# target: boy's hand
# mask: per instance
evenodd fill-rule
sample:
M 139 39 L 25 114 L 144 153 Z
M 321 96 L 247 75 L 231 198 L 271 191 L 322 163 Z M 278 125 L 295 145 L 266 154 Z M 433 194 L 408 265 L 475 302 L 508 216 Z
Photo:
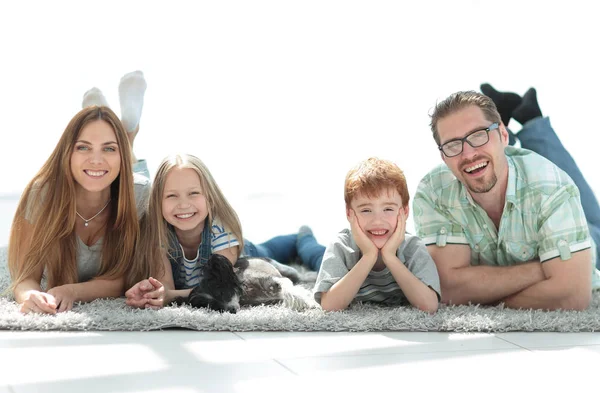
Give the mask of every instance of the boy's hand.
M 397 224 L 396 228 L 391 237 L 387 240 L 382 249 L 382 257 L 385 263 L 389 257 L 396 256 L 397 251 L 400 246 L 405 239 L 406 217 L 404 209 L 400 207 L 397 219 Z
M 359 225 L 358 220 L 355 213 L 353 209 L 348 209 L 348 220 L 351 226 L 352 235 L 357 245 L 361 251 L 364 256 L 370 254 L 377 257 L 379 250 L 375 244 L 370 240 L 366 234 Z
M 54 297 L 56 304 L 57 308 L 57 312 L 62 312 L 71 310 L 73 306 L 74 301 L 76 300 L 76 296 L 75 289 L 73 284 L 67 284 L 51 288 L 48 292 L 48 294 Z

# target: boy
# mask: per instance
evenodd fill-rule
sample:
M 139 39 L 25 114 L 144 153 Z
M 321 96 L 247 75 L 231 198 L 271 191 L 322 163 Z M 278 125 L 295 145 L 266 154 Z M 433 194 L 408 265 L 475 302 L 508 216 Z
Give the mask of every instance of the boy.
M 392 305 L 400 305 L 408 302 L 421 310 L 432 313 L 437 311 L 440 294 L 440 284 L 435 264 L 421 240 L 404 232 L 409 210 L 409 197 L 405 177 L 400 168 L 391 162 L 371 157 L 348 172 L 345 182 L 345 192 L 346 212 L 351 228 L 342 230 L 335 241 L 327 247 L 314 289 L 315 300 L 327 311 L 343 310 L 353 301 L 369 301 Z

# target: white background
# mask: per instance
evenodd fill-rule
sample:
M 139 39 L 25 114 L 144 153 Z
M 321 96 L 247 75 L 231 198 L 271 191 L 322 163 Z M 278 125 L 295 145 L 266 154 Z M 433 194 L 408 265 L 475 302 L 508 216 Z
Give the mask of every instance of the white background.
M 167 153 L 185 152 L 197 155 L 206 163 L 241 218 L 246 238 L 258 242 L 275 235 L 294 232 L 302 223 L 312 226 L 318 239 L 325 244 L 345 225 L 343 183 L 346 172 L 357 162 L 374 155 L 392 160 L 404 169 L 412 196 L 421 177 L 441 160 L 428 128 L 428 113 L 438 100 L 457 90 L 477 89 L 482 82 L 522 94 L 531 86 L 537 87 L 540 106 L 596 191 L 600 189 L 598 169 L 598 114 L 600 22 L 594 1 L 324 1 L 106 1 L 3 2 L 0 6 L 0 245 L 8 243 L 8 232 L 19 193 L 47 158 L 71 117 L 80 109 L 82 94 L 94 85 L 102 90 L 113 108 L 119 114 L 117 87 L 122 74 L 138 69 L 144 71 L 148 84 L 140 132 L 135 148 L 138 157 L 147 159 L 152 172 Z

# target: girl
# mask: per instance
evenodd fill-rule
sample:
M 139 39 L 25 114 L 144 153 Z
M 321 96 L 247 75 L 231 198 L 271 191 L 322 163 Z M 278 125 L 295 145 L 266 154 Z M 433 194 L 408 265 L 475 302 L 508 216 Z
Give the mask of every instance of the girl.
M 132 106 L 140 109 L 137 119 L 128 133 L 119 119 L 107 106 L 95 106 L 106 102 L 98 89 L 89 90 L 84 97 L 84 107 L 68 124 L 52 154 L 27 186 L 20 200 L 11 228 L 8 253 L 8 263 L 12 281 L 11 289 L 23 313 L 54 313 L 70 310 L 76 301 L 90 301 L 97 298 L 122 296 L 125 286 L 124 278 L 133 260 L 139 229 L 136 205 L 145 207 L 149 192 L 149 180 L 133 173 L 131 145 L 139 128 L 139 116 L 141 112 L 140 87 L 146 88 L 142 73 L 134 73 L 123 76 L 119 89 L 121 93 L 121 106 L 133 104 L 129 100 L 139 100 Z M 47 280 L 46 290 L 41 289 L 42 276 Z
M 158 308 L 168 304 L 176 297 L 187 297 L 193 287 L 199 283 L 203 265 L 214 252 L 223 255 L 234 265 L 241 254 L 252 256 L 266 256 L 285 263 L 299 255 L 302 261 L 314 270 L 318 270 L 325 248 L 318 244 L 308 227 L 303 227 L 298 235 L 280 236 L 258 246 L 243 239 L 241 226 L 237 215 L 222 193 L 208 169 L 199 158 L 189 155 L 176 155 L 163 160 L 156 173 L 149 204 L 148 214 L 142 219 L 142 236 L 139 245 L 140 254 L 136 261 L 138 265 L 132 273 L 146 271 L 144 276 L 130 276 L 129 281 L 141 280 L 126 292 L 127 304 L 135 307 Z

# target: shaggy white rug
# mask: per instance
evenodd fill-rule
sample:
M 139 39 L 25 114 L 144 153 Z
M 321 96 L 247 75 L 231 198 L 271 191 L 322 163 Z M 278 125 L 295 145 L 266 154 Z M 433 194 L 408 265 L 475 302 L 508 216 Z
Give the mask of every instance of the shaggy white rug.
M 494 307 L 472 306 L 441 306 L 436 315 L 430 315 L 410 307 L 382 307 L 369 304 L 357 304 L 342 312 L 325 312 L 320 309 L 312 309 L 300 312 L 291 310 L 282 306 L 262 306 L 242 309 L 238 314 L 220 313 L 203 309 L 193 309 L 189 307 L 167 307 L 158 311 L 133 309 L 125 305 L 124 299 L 102 299 L 78 305 L 71 311 L 55 315 L 24 315 L 19 312 L 17 304 L 8 296 L 0 297 L 0 330 L 62 330 L 145 331 L 178 327 L 202 331 L 446 331 L 469 332 L 544 331 L 569 332 L 600 331 L 600 293 L 595 292 L 592 304 L 588 310 L 580 312 L 570 311 L 542 311 L 505 309 L 501 306 Z M 0 294 L 9 286 L 9 277 L 6 264 L 6 248 L 1 248 L 0 253 Z

